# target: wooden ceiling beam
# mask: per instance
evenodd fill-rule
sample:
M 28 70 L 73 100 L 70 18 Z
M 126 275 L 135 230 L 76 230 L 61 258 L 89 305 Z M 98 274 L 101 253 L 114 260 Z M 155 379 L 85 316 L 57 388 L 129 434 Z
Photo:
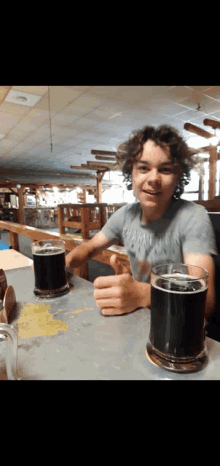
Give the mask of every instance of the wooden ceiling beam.
M 184 125 L 184 129 L 188 131 L 196 134 L 205 138 L 209 138 L 213 137 L 213 134 L 209 133 L 209 132 L 202 129 L 190 123 L 185 123 Z
M 81 167 L 83 170 L 90 170 L 94 168 L 90 168 L 87 164 L 82 164 Z M 94 174 L 93 176 L 95 176 Z
M 82 170 L 83 169 L 83 165 L 79 166 L 70 166 L 71 170 L 72 169 Z
M 205 146 L 207 147 L 203 147 L 198 149 L 189 148 L 190 154 L 192 155 L 201 153 L 208 152 L 209 154 L 210 150 L 210 146 Z
M 98 162 L 87 161 L 89 162 L 87 162 L 88 166 L 94 167 L 105 168 L 106 168 L 110 170 L 112 169 L 113 170 L 116 168 L 117 164 L 117 163 Z
M 91 150 L 91 154 L 96 155 L 102 155 L 111 156 L 115 156 L 116 154 L 117 153 L 112 151 L 96 150 Z
M 115 157 L 103 156 L 96 155 L 95 158 L 98 160 L 104 160 L 113 161 L 115 160 L 116 162 L 116 158 Z
M 204 119 L 203 124 L 207 126 L 211 126 L 214 129 L 220 129 L 220 121 L 213 120 L 211 119 Z

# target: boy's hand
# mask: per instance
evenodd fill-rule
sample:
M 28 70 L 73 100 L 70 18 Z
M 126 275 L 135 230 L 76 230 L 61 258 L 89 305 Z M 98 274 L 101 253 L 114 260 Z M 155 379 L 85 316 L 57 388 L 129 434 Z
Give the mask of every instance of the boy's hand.
M 139 300 L 140 298 L 138 286 L 138 282 L 133 279 L 128 271 L 120 262 L 115 253 L 110 257 L 110 263 L 117 275 L 100 277 L 96 278 L 93 284 L 95 288 L 94 295 L 96 299 L 96 303 L 101 309 L 103 315 L 119 315 L 132 312 L 134 310 L 139 307 Z

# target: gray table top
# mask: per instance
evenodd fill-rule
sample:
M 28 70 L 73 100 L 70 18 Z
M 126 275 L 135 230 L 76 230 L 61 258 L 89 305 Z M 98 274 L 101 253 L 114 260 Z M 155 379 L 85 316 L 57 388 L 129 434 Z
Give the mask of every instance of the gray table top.
M 71 277 L 74 286 L 68 294 L 58 298 L 48 299 L 36 297 L 33 292 L 34 286 L 34 272 L 30 266 L 18 269 L 5 271 L 8 283 L 14 287 L 17 301 L 17 318 L 11 323 L 18 330 L 18 369 L 22 379 L 37 380 L 169 380 L 220 380 L 220 343 L 206 337 L 206 342 L 209 356 L 208 363 L 201 371 L 189 374 L 180 374 L 167 371 L 153 364 L 146 355 L 146 345 L 148 340 L 150 327 L 150 309 L 143 308 L 126 315 L 118 316 L 103 316 L 95 303 L 93 284 L 76 276 Z M 0 341 L 0 379 L 5 378 L 5 360 L 6 346 L 5 341 Z

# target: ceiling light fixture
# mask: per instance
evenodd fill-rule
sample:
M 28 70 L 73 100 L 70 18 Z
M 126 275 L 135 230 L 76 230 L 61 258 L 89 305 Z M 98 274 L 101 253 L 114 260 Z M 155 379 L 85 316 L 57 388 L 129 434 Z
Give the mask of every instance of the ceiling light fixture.
M 28 100 L 28 98 L 23 96 L 18 96 L 14 99 L 18 101 L 27 102 Z
M 40 100 L 42 96 L 41 95 L 31 94 L 27 92 L 20 91 L 12 89 L 11 89 L 7 95 L 4 102 L 8 102 L 21 105 L 32 107 Z

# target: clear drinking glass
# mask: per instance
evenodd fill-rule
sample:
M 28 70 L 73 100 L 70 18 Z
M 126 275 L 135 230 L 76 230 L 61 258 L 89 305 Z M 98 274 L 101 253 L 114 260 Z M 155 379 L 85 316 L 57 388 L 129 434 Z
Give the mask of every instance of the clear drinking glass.
M 205 335 L 204 326 L 205 318 L 206 298 L 208 283 L 208 273 L 205 269 L 195 266 L 183 264 L 174 264 L 170 263 L 158 265 L 152 268 L 151 277 L 151 323 L 149 339 L 147 346 L 147 354 L 152 362 L 168 370 L 178 372 L 193 372 L 201 369 L 207 361 L 207 351 L 205 343 Z

